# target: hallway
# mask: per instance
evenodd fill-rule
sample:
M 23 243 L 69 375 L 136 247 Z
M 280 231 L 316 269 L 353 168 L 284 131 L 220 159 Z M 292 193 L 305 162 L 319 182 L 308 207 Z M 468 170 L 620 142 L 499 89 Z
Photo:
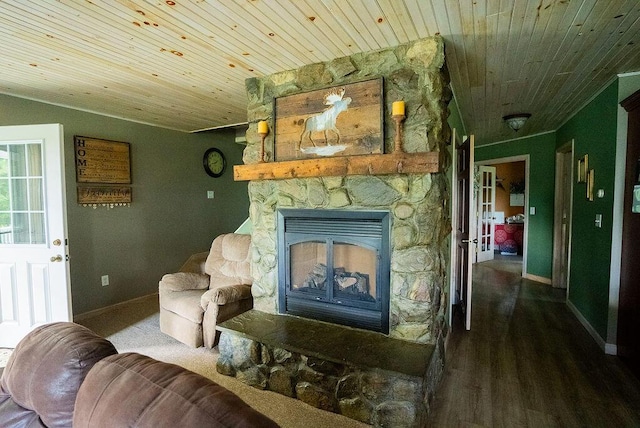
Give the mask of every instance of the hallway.
M 455 320 L 447 351 L 445 374 L 434 401 L 430 425 L 436 427 L 471 426 L 497 427 L 501 426 L 544 427 L 562 426 L 571 427 L 640 427 L 640 383 L 616 357 L 605 355 L 565 305 L 565 291 L 522 278 L 514 267 L 492 261 L 474 265 L 474 280 L 472 322 L 472 331 L 465 331 L 460 319 Z

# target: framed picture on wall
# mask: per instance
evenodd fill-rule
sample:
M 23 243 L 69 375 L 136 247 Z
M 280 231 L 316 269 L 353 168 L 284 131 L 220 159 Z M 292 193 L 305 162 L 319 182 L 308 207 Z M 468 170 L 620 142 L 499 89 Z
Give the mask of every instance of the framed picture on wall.
M 578 159 L 577 178 L 577 182 L 580 183 L 585 183 L 587 182 L 588 160 L 588 154 L 585 154 L 582 158 Z
M 587 200 L 592 201 L 594 200 L 594 171 L 595 170 L 591 169 L 587 171 L 587 176 L 586 180 L 587 184 L 586 189 L 586 194 Z
M 274 145 L 276 161 L 334 156 L 348 156 L 364 154 L 380 154 L 384 152 L 383 117 L 383 78 L 369 80 L 277 98 L 275 102 L 275 141 Z

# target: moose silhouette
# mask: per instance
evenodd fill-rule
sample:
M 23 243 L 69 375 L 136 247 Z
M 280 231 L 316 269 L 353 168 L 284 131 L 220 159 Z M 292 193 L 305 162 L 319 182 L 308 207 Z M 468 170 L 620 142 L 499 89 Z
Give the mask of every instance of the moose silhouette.
M 347 109 L 352 100 L 350 97 L 343 98 L 345 93 L 345 87 L 339 89 L 335 89 L 327 93 L 324 97 L 324 104 L 331 106 L 320 113 L 306 118 L 304 122 L 304 129 L 300 136 L 297 148 L 299 151 L 305 137 L 307 137 L 314 147 L 317 146 L 312 137 L 312 132 L 323 132 L 325 144 L 330 145 L 328 137 L 328 131 L 333 131 L 337 137 L 336 145 L 340 143 L 340 133 L 336 125 L 336 121 L 339 114 Z

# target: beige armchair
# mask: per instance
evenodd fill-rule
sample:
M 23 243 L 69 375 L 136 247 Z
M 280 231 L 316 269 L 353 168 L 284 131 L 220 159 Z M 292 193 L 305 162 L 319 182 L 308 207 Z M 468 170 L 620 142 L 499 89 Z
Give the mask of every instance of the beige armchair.
M 250 235 L 230 233 L 221 235 L 215 238 L 209 252 L 194 254 L 187 260 L 178 273 L 164 275 L 159 284 L 160 318 L 160 327 L 161 331 L 190 346 L 213 348 L 217 343 L 220 334 L 216 334 L 216 323 L 224 321 L 252 308 L 253 304 L 251 290 L 252 278 L 250 272 L 250 251 L 251 239 Z

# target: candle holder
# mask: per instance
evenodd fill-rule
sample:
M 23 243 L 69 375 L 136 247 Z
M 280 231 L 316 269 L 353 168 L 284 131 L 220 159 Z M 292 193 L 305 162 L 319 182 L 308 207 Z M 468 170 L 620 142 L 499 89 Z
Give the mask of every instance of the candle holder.
M 403 137 L 402 132 L 402 128 L 401 123 L 405 120 L 406 116 L 403 114 L 392 115 L 392 117 L 395 122 L 396 130 L 395 138 L 394 143 L 395 141 L 394 153 L 399 153 L 403 152 L 402 143 Z
M 258 124 L 258 134 L 260 135 L 261 139 L 260 159 L 259 162 L 264 164 L 265 160 L 265 139 L 269 132 L 268 122 L 264 121 L 260 121 Z
M 268 133 L 269 132 L 261 132 L 263 133 L 259 133 L 259 134 L 261 138 L 260 160 L 259 162 L 262 163 L 266 162 L 265 161 L 265 139 Z

